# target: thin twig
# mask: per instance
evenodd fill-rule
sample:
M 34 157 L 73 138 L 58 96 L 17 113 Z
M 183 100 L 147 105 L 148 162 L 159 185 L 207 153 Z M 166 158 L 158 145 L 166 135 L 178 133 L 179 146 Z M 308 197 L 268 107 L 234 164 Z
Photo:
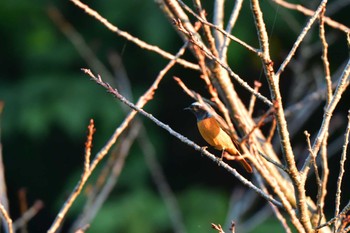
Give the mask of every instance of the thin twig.
M 220 32 L 228 38 L 236 42 L 244 47 L 250 51 L 257 54 L 257 55 L 261 55 L 260 54 L 259 50 L 256 49 L 249 45 L 243 41 L 232 35 L 228 33 L 221 28 L 205 20 L 197 14 L 183 2 L 181 0 L 177 0 L 177 1 L 184 9 L 190 13 L 198 20 L 203 24 L 207 25 L 215 29 Z
M 249 103 L 248 113 L 250 117 L 251 115 L 251 118 L 254 110 L 254 109 L 256 101 L 256 96 L 254 95 L 252 95 Z M 258 81 L 254 81 L 254 90 L 257 92 L 259 92 L 259 90 L 262 84 L 260 84 L 262 83 Z
M 291 230 L 289 226 L 288 225 L 287 220 L 282 214 L 278 208 L 275 207 L 277 206 L 272 205 L 269 203 L 267 204 L 271 207 L 275 214 L 277 218 L 280 222 L 282 226 L 285 230 L 286 233 L 291 233 Z M 262 189 L 263 190 L 267 193 L 268 193 L 268 189 L 267 189 L 265 184 L 261 176 L 257 176 L 257 181 Z
M 76 230 L 75 233 L 83 233 L 87 231 L 90 226 L 90 224 L 87 224 L 82 227 Z
M 301 5 L 297 4 L 290 3 L 286 2 L 283 0 L 271 0 L 274 2 L 286 8 L 296 10 L 308 16 L 312 16 L 316 13 L 315 12 Z M 338 29 L 346 33 L 350 30 L 348 27 L 340 23 L 335 21 L 328 17 L 325 17 L 325 23 L 329 26 L 334 27 L 332 28 Z
M 347 205 L 344 207 L 340 213 L 332 218 L 328 221 L 314 228 L 315 230 L 320 229 L 324 227 L 329 226 L 339 219 L 343 217 L 346 213 L 347 214 L 350 209 L 350 201 L 348 201 Z
M 22 214 L 20 218 L 14 221 L 13 226 L 14 230 L 16 231 L 16 230 L 21 228 L 26 225 L 29 221 L 30 220 L 44 207 L 44 203 L 40 200 L 37 200 L 31 207 Z
M 282 182 L 281 181 L 277 181 L 278 177 L 274 175 L 278 172 L 274 171 L 276 170 L 272 171 L 262 162 L 266 162 L 264 160 L 260 161 L 258 156 L 256 160 L 251 160 L 255 168 L 261 175 L 263 180 L 268 183 L 270 187 L 280 199 L 283 206 L 285 210 L 288 214 L 291 222 L 300 233 L 304 233 L 305 231 L 299 219 L 299 215 L 298 217 L 296 213 L 295 206 L 294 208 L 295 203 L 294 194 L 292 197 L 288 192 L 292 189 L 293 191 L 294 187 L 290 187 L 290 189 L 286 189 L 283 185 L 278 182 Z
M 270 129 L 269 134 L 266 140 L 267 143 L 271 143 L 271 141 L 274 135 L 276 128 L 277 125 L 276 122 L 275 118 L 272 119 L 272 124 Z
M 243 0 L 236 0 L 228 22 L 225 31 L 227 32 L 225 33 L 231 34 L 231 32 L 236 22 L 241 9 L 242 9 L 242 6 Z M 223 62 L 225 62 L 227 58 L 227 52 L 230 41 L 228 37 L 226 36 L 225 35 L 224 40 L 222 46 L 219 50 L 220 58 Z
M 317 196 L 317 206 L 318 218 L 317 222 L 321 221 L 321 220 L 323 216 L 322 207 L 324 204 L 325 203 L 321 203 L 321 197 L 323 192 L 326 187 L 323 186 L 322 183 L 319 173 L 317 164 L 316 160 L 316 156 L 313 152 L 312 150 L 310 138 L 310 134 L 306 131 L 304 131 L 305 137 L 306 135 L 307 146 L 310 153 L 312 157 L 312 162 L 315 172 L 316 179 L 316 183 L 318 187 Z
M 225 4 L 225 0 L 217 0 L 215 1 L 214 2 L 214 8 L 213 13 L 214 11 L 213 18 L 213 24 L 222 29 L 223 29 L 224 23 L 224 14 Z M 216 47 L 220 55 L 220 48 L 222 47 L 225 36 L 221 33 L 220 33 L 216 30 L 214 30 L 213 34 L 215 39 Z
M 327 187 L 329 172 L 328 166 L 327 149 L 327 145 L 328 133 L 327 133 L 321 147 L 321 156 L 322 174 L 322 178 L 321 176 L 322 182 L 322 188 L 321 193 L 319 197 L 319 206 L 321 215 L 319 217 L 319 222 L 316 224 L 319 225 L 321 224 L 323 219 L 324 219 L 324 213 L 325 199 L 327 192 Z
M 342 95 L 347 88 L 350 82 L 349 76 L 350 72 L 350 59 L 349 59 L 345 68 L 339 79 L 336 90 L 335 91 L 331 101 L 326 107 L 325 111 L 324 112 L 323 120 L 319 131 L 315 140 L 312 147 L 313 151 L 313 153 L 317 154 L 323 141 L 327 131 L 328 131 L 330 121 L 333 113 L 342 96 Z M 302 173 L 305 179 L 306 176 L 309 169 L 308 164 L 309 164 L 311 159 L 310 155 L 306 160 L 304 165 L 302 169 Z
M 126 32 L 121 30 L 117 27 L 113 25 L 104 18 L 97 12 L 90 8 L 88 5 L 84 4 L 78 0 L 71 0 L 74 4 L 82 9 L 88 14 L 93 17 L 100 22 L 107 28 L 111 31 L 124 38 L 134 43 L 141 48 L 147 50 L 152 51 L 162 56 L 167 59 L 171 60 L 175 59 L 175 56 L 161 49 L 157 46 L 151 45 L 133 36 Z M 189 62 L 182 59 L 176 59 L 177 62 L 186 68 L 194 69 L 195 70 L 199 70 L 199 69 L 198 65 Z
M 91 118 L 88 128 L 88 132 L 87 141 L 85 145 L 84 164 L 84 170 L 78 183 L 75 187 L 73 191 L 68 198 L 62 207 L 56 218 L 48 231 L 48 233 L 52 233 L 56 232 L 61 225 L 62 222 L 68 211 L 78 196 L 81 192 L 81 191 L 91 174 L 98 163 L 104 156 L 97 156 L 94 160 L 95 165 L 93 168 L 88 162 L 90 159 L 91 150 L 92 142 L 89 140 L 92 140 L 92 136 L 95 130 L 93 121 Z
M 18 195 L 19 207 L 21 215 L 23 216 L 24 213 L 28 210 L 27 193 L 25 188 L 21 188 L 18 192 Z M 28 231 L 27 226 L 26 222 L 25 225 L 24 223 L 20 229 L 20 232 L 23 233 L 27 233 Z M 15 227 L 14 225 L 14 229 L 16 229 Z
M 110 173 L 105 182 L 102 186 L 100 190 L 96 190 L 94 194 L 91 198 L 90 204 L 85 206 L 84 211 L 73 226 L 73 230 L 75 231 L 82 228 L 87 225 L 92 221 L 103 204 L 106 200 L 116 184 L 124 166 L 125 160 L 129 153 L 130 148 L 132 145 L 140 130 L 140 124 L 135 123 L 130 126 L 127 135 L 120 140 L 121 143 L 117 144 L 117 149 L 112 152 L 117 153 L 117 157 L 114 161 L 114 163 L 109 166 L 108 172 Z M 101 182 L 100 180 L 96 182 Z
M 281 164 L 273 160 L 260 151 L 258 151 L 259 155 L 260 155 L 266 160 L 274 165 L 287 173 L 289 172 L 287 168 Z
M 147 131 L 143 129 L 138 139 L 141 148 L 144 154 L 145 160 L 151 174 L 161 196 L 164 201 L 170 217 L 173 226 L 174 232 L 178 233 L 182 233 L 186 232 L 183 217 L 180 210 L 177 200 L 169 184 L 166 179 L 166 177 L 156 156 L 154 147 L 148 140 L 150 135 L 147 135 Z
M 330 66 L 328 58 L 328 44 L 326 40 L 324 24 L 324 20 L 325 16 L 324 17 L 325 12 L 325 8 L 322 9 L 319 19 L 320 23 L 319 28 L 319 36 L 321 40 L 322 44 L 322 52 L 323 50 L 322 57 L 323 65 L 325 74 L 326 88 L 327 92 L 327 96 L 326 101 L 327 99 L 327 104 L 330 103 L 332 96 L 332 84 L 330 72 Z
M 218 233 L 225 233 L 223 230 L 221 225 L 219 224 L 217 224 L 211 223 L 212 228 L 216 230 L 217 230 Z
M 107 80 L 112 81 L 112 75 L 105 65 L 99 60 L 82 36 L 79 33 L 64 17 L 58 9 L 58 8 L 52 5 L 48 5 L 47 12 L 49 16 L 57 26 L 67 38 L 73 45 L 81 57 L 85 60 L 89 67 L 90 67 L 94 70 L 98 71 L 105 76 Z
M 265 114 L 261 116 L 259 120 L 245 136 L 241 139 L 241 143 L 242 143 L 249 139 L 256 129 L 258 129 L 265 124 L 267 118 L 274 112 L 276 107 L 279 107 L 277 106 L 272 106 Z
M 348 122 L 346 131 L 344 136 L 344 140 L 343 149 L 340 161 L 339 160 L 339 165 L 340 167 L 337 182 L 336 196 L 335 203 L 335 211 L 334 216 L 337 216 L 339 212 L 340 205 L 341 193 L 342 180 L 345 172 L 344 167 L 345 162 L 347 154 L 347 150 L 349 141 L 350 127 L 350 109 L 348 112 Z
M 317 9 L 309 20 L 306 25 L 303 29 L 302 31 L 299 35 L 295 43 L 294 43 L 292 48 L 283 62 L 276 73 L 276 78 L 279 79 L 281 74 L 284 70 L 288 64 L 291 60 L 295 53 L 295 52 L 301 43 L 304 39 L 306 35 L 309 31 L 311 27 L 315 21 L 319 16 L 324 8 L 325 8 L 327 1 L 328 0 L 322 0 Z
M 10 217 L 7 211 L 4 206 L 0 203 L 0 211 L 2 215 L 4 220 L 5 220 L 7 227 L 9 233 L 13 233 L 14 232 L 13 229 L 12 219 Z
M 2 118 L 2 113 L 5 105 L 3 101 L 0 101 L 0 202 L 3 208 L 7 211 L 8 211 L 9 207 L 9 201 L 7 195 L 7 190 L 5 176 L 5 170 L 3 160 L 2 145 L 2 141 L 1 132 L 2 126 L 1 122 Z M 3 225 L 4 227 L 4 231 L 7 233 L 11 230 L 7 228 L 9 225 L 6 218 L 2 218 Z

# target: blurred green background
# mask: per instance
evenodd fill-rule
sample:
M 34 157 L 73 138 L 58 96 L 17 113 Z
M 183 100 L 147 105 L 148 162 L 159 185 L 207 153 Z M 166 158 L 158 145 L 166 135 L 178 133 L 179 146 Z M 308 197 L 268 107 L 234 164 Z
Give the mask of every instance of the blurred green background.
M 19 0 L 0 2 L 0 99 L 5 105 L 1 118 L 1 138 L 11 215 L 14 220 L 19 217 L 18 191 L 25 187 L 29 206 L 39 199 L 43 201 L 45 206 L 29 223 L 29 232 L 46 232 L 61 206 L 77 182 L 83 169 L 84 144 L 89 120 L 93 117 L 97 130 L 94 137 L 93 155 L 100 149 L 123 119 L 124 114 L 117 100 L 83 74 L 79 68 L 91 68 L 72 43 L 62 32 L 62 28 L 50 18 L 50 9 L 56 8 L 76 30 L 101 62 L 112 72 L 112 67 L 108 61 L 108 55 L 115 53 L 119 54 L 132 85 L 132 93 L 136 99 L 146 90 L 167 62 L 158 55 L 141 49 L 114 34 L 68 1 L 30 1 Z M 211 222 L 225 225 L 231 191 L 242 186 L 225 172 L 148 121 L 143 119 L 150 139 L 155 146 L 158 158 L 170 185 L 177 197 L 187 232 L 216 232 L 209 227 Z M 138 145 L 132 147 L 117 186 L 91 225 L 89 232 L 172 232 L 168 213 L 153 181 Z M 116 26 L 147 42 L 175 54 L 183 42 L 153 1 L 118 1 L 87 1 L 89 5 Z M 192 88 L 206 94 L 204 83 L 198 79 L 199 74 L 176 65 L 164 78 L 154 99 L 144 108 L 179 132 L 201 144 L 205 144 L 196 131 L 194 117 L 182 110 L 192 102 L 174 82 L 173 75 L 180 77 Z M 282 20 L 275 20 L 280 12 L 264 1 L 263 6 L 274 46 L 272 51 L 277 62 L 287 52 L 297 35 L 289 36 L 290 30 Z M 237 45 L 232 45 L 229 64 L 240 74 L 244 74 L 249 84 L 260 77 L 261 69 L 259 61 Z M 249 3 L 245 1 L 242 14 L 234 31 L 238 37 L 257 47 L 256 33 L 249 10 Z M 68 228 L 82 208 L 84 198 L 80 198 L 70 212 L 63 231 Z M 276 232 L 281 230 L 280 224 L 270 220 L 258 232 Z M 204 3 L 211 20 L 212 1 Z M 245 99 L 248 104 L 250 94 L 240 90 Z M 305 18 L 297 14 L 296 18 L 302 26 Z M 230 1 L 227 5 L 228 14 L 233 5 Z M 193 60 L 190 54 L 185 54 L 186 59 Z M 341 55 L 346 57 L 346 51 L 341 50 Z

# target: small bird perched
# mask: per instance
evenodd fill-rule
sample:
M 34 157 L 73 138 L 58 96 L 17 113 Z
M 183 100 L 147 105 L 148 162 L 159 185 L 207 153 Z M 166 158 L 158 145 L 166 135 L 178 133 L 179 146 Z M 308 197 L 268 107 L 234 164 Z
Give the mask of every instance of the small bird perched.
M 190 110 L 196 116 L 198 129 L 201 135 L 205 140 L 209 144 L 218 150 L 222 150 L 222 156 L 229 160 L 238 160 L 248 173 L 252 173 L 252 168 L 249 164 L 244 158 L 238 150 L 234 142 L 231 138 L 228 133 L 226 133 L 212 114 L 206 110 L 204 106 L 198 102 L 194 102 L 188 107 L 184 110 Z

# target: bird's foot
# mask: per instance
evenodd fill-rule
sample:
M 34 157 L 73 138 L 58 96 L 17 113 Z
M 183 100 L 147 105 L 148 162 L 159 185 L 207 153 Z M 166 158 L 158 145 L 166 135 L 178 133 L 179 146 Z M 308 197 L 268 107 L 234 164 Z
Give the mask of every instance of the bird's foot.
M 205 146 L 201 147 L 200 153 L 201 151 L 201 156 L 203 156 L 204 152 L 208 147 L 209 146 Z
M 224 158 L 226 153 L 225 150 L 222 150 L 221 157 L 217 160 L 218 164 L 219 167 L 221 165 L 219 164 L 223 161 L 223 157 Z

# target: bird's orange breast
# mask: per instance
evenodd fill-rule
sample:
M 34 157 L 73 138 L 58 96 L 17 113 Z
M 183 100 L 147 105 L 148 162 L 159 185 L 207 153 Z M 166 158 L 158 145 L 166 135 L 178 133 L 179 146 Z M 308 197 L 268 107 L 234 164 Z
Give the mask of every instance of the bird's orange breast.
M 197 125 L 200 133 L 207 143 L 214 147 L 215 149 L 220 150 L 225 150 L 233 148 L 234 146 L 229 135 L 224 131 L 222 130 L 217 122 L 214 117 L 209 117 L 198 122 Z

